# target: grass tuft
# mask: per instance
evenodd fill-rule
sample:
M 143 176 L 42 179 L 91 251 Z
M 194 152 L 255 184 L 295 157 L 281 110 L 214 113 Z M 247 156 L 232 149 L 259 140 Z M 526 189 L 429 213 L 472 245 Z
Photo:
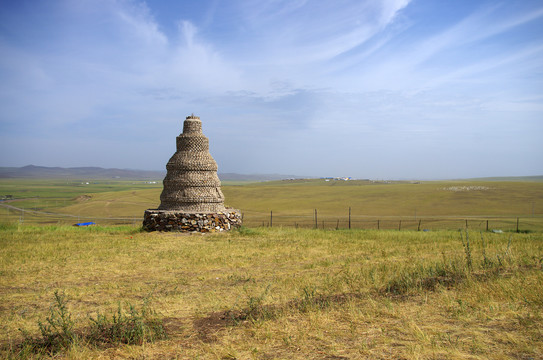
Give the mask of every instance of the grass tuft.
M 254 321 L 263 320 L 273 319 L 276 315 L 275 311 L 272 311 L 272 308 L 263 304 L 268 296 L 271 287 L 270 283 L 260 294 L 255 296 L 248 294 L 246 307 L 241 311 L 240 319 L 248 319 Z
M 0 222 L 0 232 L 6 232 L 17 231 L 19 228 L 19 224 L 15 222 L 2 222 L 4 221 Z
M 39 336 L 31 336 L 28 331 L 20 329 L 24 339 L 14 352 L 13 348 L 10 355 L 19 358 L 27 358 L 30 354 L 47 355 L 53 355 L 61 351 L 66 351 L 70 348 L 80 343 L 93 346 L 126 344 L 133 345 L 141 345 L 146 342 L 153 342 L 167 337 L 162 321 L 157 314 L 150 306 L 150 296 L 144 298 L 142 306 L 138 308 L 127 302 L 128 311 L 124 311 L 119 302 L 117 311 L 110 316 L 100 313 L 95 318 L 89 317 L 90 325 L 82 330 L 76 331 L 72 314 L 68 311 L 66 295 L 56 290 L 54 294 L 54 300 L 49 310 L 49 314 L 44 321 L 38 320 Z
M 257 236 L 261 234 L 257 229 L 253 228 L 249 228 L 245 226 L 242 226 L 235 228 L 234 231 L 243 236 Z
M 118 344 L 141 345 L 145 342 L 153 342 L 157 340 L 166 338 L 166 332 L 161 320 L 153 309 L 152 311 L 144 301 L 144 305 L 139 309 L 127 302 L 128 312 L 123 310 L 121 304 L 119 303 L 117 311 L 109 317 L 105 314 L 98 313 L 95 319 L 90 316 L 91 326 L 87 339 L 90 343 L 97 344 Z
M 22 348 L 30 352 L 42 354 L 48 353 L 53 354 L 61 350 L 65 350 L 78 341 L 78 336 L 74 330 L 74 322 L 70 313 L 67 308 L 67 301 L 64 293 L 60 293 L 57 289 L 54 293 L 54 301 L 50 307 L 49 313 L 44 322 L 38 320 L 38 327 L 40 331 L 40 337 L 32 337 L 27 331 L 20 329 L 24 336 L 24 340 L 22 344 Z

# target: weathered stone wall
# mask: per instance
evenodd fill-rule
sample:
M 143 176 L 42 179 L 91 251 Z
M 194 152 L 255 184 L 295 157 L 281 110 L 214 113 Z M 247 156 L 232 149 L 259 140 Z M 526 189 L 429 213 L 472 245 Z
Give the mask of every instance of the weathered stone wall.
M 213 213 L 191 213 L 175 211 L 159 210 L 150 209 L 145 211 L 143 223 L 143 229 L 147 231 L 170 231 L 193 232 L 198 232 L 202 233 L 227 231 L 240 226 L 242 221 L 241 214 L 238 210 L 226 208 L 225 211 Z

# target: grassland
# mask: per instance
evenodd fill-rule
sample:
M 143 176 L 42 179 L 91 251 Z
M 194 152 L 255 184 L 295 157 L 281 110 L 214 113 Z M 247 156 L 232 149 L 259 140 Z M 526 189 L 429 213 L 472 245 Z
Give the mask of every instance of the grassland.
M 385 229 L 387 220 L 394 223 L 387 228 L 397 228 L 397 220 L 401 219 L 413 229 L 417 228 L 418 220 L 427 219 L 426 226 L 431 226 L 433 220 L 450 218 L 457 219 L 472 219 L 476 220 L 493 219 L 509 218 L 509 222 L 517 217 L 532 218 L 534 223 L 527 221 L 530 227 L 542 229 L 538 215 L 543 213 L 543 184 L 539 182 L 481 182 L 473 181 L 407 182 L 387 183 L 383 182 L 353 181 L 294 180 L 288 181 L 250 184 L 245 186 L 229 187 L 224 188 L 225 195 L 232 205 L 243 209 L 248 224 L 257 225 L 268 224 L 270 211 L 273 211 L 276 224 L 291 225 L 295 222 L 312 227 L 314 210 L 318 210 L 318 227 L 324 219 L 328 227 L 336 227 L 338 219 L 340 227 L 347 228 L 348 209 L 351 208 L 353 226 L 375 228 L 375 219 L 381 219 Z M 443 223 L 444 228 L 458 228 L 463 221 L 457 222 Z M 512 228 L 514 224 L 500 224 Z
M 0 213 L 0 357 L 90 359 L 102 358 L 301 359 L 383 359 L 396 358 L 419 359 L 532 359 L 543 358 L 543 231 L 543 184 L 539 182 L 467 181 L 409 183 L 385 183 L 309 180 L 257 183 L 230 183 L 222 187 L 228 204 L 244 211 L 247 228 L 224 234 L 189 235 L 139 232 L 142 211 L 158 206 L 161 184 L 107 181 L 84 182 L 0 180 L 0 194 L 11 194 L 16 200 L 1 205 L 25 208 L 25 213 L 3 206 Z M 152 306 L 154 319 L 164 327 L 167 337 L 150 340 L 148 333 L 141 341 L 96 341 L 94 319 L 119 313 L 119 305 L 126 315 L 133 309 L 143 309 Z M 55 293 L 64 297 L 69 328 L 68 337 L 59 337 L 54 328 L 48 332 L 51 339 L 70 339 L 55 347 L 47 344 L 39 325 L 58 318 L 54 305 Z M 483 232 L 485 218 L 507 230 L 514 230 L 514 218 L 521 217 L 521 229 L 527 232 Z M 381 230 L 347 230 L 346 215 L 351 206 L 353 229 L 381 220 Z M 77 220 L 95 220 L 103 226 L 77 229 L 68 225 Z M 417 220 L 423 220 L 423 227 L 436 225 L 430 232 L 416 231 Z M 319 229 L 301 228 L 312 226 L 314 209 L 318 209 Z M 399 219 L 404 223 L 402 230 L 383 230 L 388 220 L 394 229 Z M 441 229 L 464 227 L 466 218 L 470 221 L 468 233 Z M 258 227 L 269 222 L 270 210 L 274 213 L 274 227 Z M 102 331 L 100 339 L 111 332 Z
M 543 234 L 481 234 L 474 231 L 462 234 L 449 231 L 422 232 L 410 231 L 318 230 L 283 228 L 248 229 L 224 234 L 193 235 L 142 233 L 131 227 L 84 228 L 4 225 L 0 230 L 0 325 L 2 357 L 34 358 L 45 356 L 73 359 L 117 358 L 286 359 L 348 359 L 363 358 L 476 359 L 543 358 L 543 297 Z M 152 305 L 166 329 L 167 339 L 141 345 L 102 345 L 89 342 L 83 335 L 89 328 L 89 318 L 101 313 L 114 313 L 120 304 L 127 309 L 128 303 L 138 306 L 152 293 Z M 23 332 L 39 338 L 38 323 L 50 316 L 55 290 L 65 295 L 78 339 L 54 354 L 40 354 L 22 346 Z
M 535 181 L 478 181 L 402 182 L 392 183 L 361 181 L 292 180 L 257 183 L 225 183 L 223 189 L 227 204 L 243 211 L 245 224 L 249 227 L 270 225 L 270 212 L 274 212 L 272 224 L 286 226 L 314 227 L 314 210 L 318 210 L 317 220 L 319 228 L 347 228 L 349 208 L 351 208 L 351 227 L 356 228 L 377 229 L 377 219 L 381 229 L 398 229 L 400 219 L 402 229 L 457 229 L 464 226 L 467 218 L 471 227 L 485 230 L 489 219 L 489 229 L 516 230 L 516 217 L 521 219 L 520 230 L 543 231 L 543 183 Z M 10 194 L 23 200 L 4 204 L 26 209 L 24 220 L 28 223 L 56 224 L 60 223 L 69 224 L 77 220 L 94 221 L 101 224 L 139 224 L 145 209 L 158 207 L 162 185 L 142 182 L 93 181 L 88 184 L 82 181 L 71 182 L 48 180 L 44 182 L 28 181 L 0 180 L 0 194 Z M 10 221 L 20 221 L 22 213 L 0 208 L 0 216 Z

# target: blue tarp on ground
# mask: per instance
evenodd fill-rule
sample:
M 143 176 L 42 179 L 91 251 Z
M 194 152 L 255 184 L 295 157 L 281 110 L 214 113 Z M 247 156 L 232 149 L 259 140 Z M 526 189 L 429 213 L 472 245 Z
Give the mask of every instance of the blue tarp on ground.
M 78 226 L 79 227 L 85 226 L 96 225 L 96 223 L 92 222 L 87 222 L 83 223 L 78 223 L 74 224 L 74 226 Z

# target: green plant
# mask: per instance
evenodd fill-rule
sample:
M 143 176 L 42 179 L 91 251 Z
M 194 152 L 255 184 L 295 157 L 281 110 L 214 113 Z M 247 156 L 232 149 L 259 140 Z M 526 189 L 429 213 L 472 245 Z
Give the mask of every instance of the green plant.
M 78 340 L 78 337 L 74 331 L 74 322 L 67 308 L 67 301 L 64 294 L 62 294 L 57 289 L 54 293 L 54 301 L 50 308 L 50 313 L 44 322 L 38 320 L 38 325 L 40 332 L 42 338 L 33 338 L 27 332 L 20 329 L 24 337 L 23 347 L 28 348 L 35 352 L 48 352 L 55 353 L 62 349 L 66 349 Z
M 6 222 L 2 221 L 1 223 L 0 221 L 0 231 L 10 231 L 17 230 L 18 228 L 18 223 L 12 222 Z
M 242 226 L 235 228 L 235 230 L 238 234 L 248 236 L 254 236 L 259 234 L 259 232 L 255 229 L 249 228 L 245 226 L 242 225 Z
M 489 268 L 493 266 L 494 265 L 492 261 L 487 257 L 486 252 L 486 244 L 482 231 L 480 232 L 482 248 L 483 261 L 482 266 L 483 264 L 483 268 Z
M 107 343 L 118 344 L 120 343 L 141 345 L 145 342 L 152 342 L 166 337 L 165 329 L 155 311 L 150 308 L 147 299 L 144 299 L 143 306 L 139 310 L 130 303 L 125 303 L 128 307 L 128 311 L 123 311 L 121 303 L 118 304 L 117 311 L 109 317 L 105 314 L 98 313 L 96 318 L 89 317 L 92 324 L 88 338 L 92 343 Z
M 469 272 L 472 272 L 473 268 L 472 261 L 471 249 L 470 248 L 469 233 L 467 229 L 465 230 L 466 236 L 466 240 L 464 243 L 464 239 L 462 234 L 462 230 L 460 230 L 460 234 L 461 240 L 463 245 L 466 258 L 466 264 Z
M 427 266 L 420 264 L 410 269 L 405 269 L 394 276 L 388 283 L 385 288 L 385 292 L 399 295 L 403 295 L 413 293 L 418 293 L 421 291 L 434 291 L 439 286 L 449 287 L 461 282 L 465 276 L 463 272 L 458 270 L 453 264 L 449 264 L 438 262 Z
M 96 345 L 103 344 L 120 344 L 120 343 L 141 345 L 145 342 L 152 342 L 166 337 L 165 329 L 157 314 L 150 306 L 150 295 L 143 299 L 143 306 L 139 309 L 127 302 L 128 312 L 124 311 L 120 303 L 116 312 L 110 317 L 100 313 L 94 318 L 90 317 L 91 324 L 88 331 L 74 332 L 75 324 L 70 313 L 67 308 L 67 301 L 65 295 L 57 290 L 54 294 L 54 301 L 50 309 L 50 314 L 44 322 L 38 320 L 38 325 L 41 337 L 33 337 L 26 331 L 19 329 L 23 334 L 24 339 L 19 352 L 20 358 L 26 353 L 53 354 L 66 349 L 80 341 L 84 343 Z
M 320 309 L 326 308 L 330 306 L 330 295 L 327 296 L 319 293 L 315 285 L 307 285 L 302 290 L 301 298 L 298 305 L 298 309 L 302 312 L 307 312 L 311 310 Z
M 316 286 L 306 286 L 302 289 L 302 293 L 301 300 L 299 306 L 300 311 L 305 312 L 306 312 L 314 307 L 315 300 L 317 296 Z
M 242 312 L 242 318 L 246 318 L 254 321 L 259 320 L 270 319 L 274 317 L 273 311 L 268 307 L 264 306 L 264 301 L 266 298 L 271 287 L 271 283 L 257 296 L 249 295 L 247 301 L 247 306 Z

